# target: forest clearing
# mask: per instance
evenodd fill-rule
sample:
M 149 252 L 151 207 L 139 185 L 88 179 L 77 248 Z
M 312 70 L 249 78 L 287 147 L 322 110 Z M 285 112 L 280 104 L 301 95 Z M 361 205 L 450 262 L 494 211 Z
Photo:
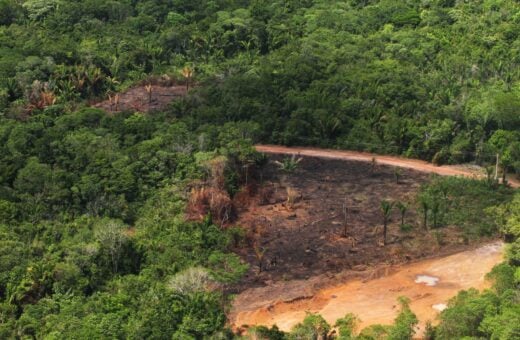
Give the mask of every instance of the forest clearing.
M 468 164 L 464 165 L 436 165 L 422 160 L 406 158 L 392 155 L 383 155 L 365 152 L 331 149 L 324 149 L 308 147 L 290 147 L 275 145 L 255 145 L 256 150 L 260 152 L 291 155 L 296 154 L 303 156 L 317 157 L 333 159 L 352 160 L 371 162 L 375 159 L 376 163 L 397 167 L 401 167 L 427 173 L 433 173 L 445 176 L 462 176 L 472 178 L 485 178 L 486 173 L 483 167 Z M 520 187 L 520 181 L 512 175 L 507 178 L 508 182 L 512 187 L 516 188 Z
M 234 301 L 230 322 L 236 330 L 243 330 L 253 325 L 276 326 L 287 332 L 309 313 L 318 313 L 331 323 L 348 313 L 353 313 L 361 318 L 360 327 L 375 324 L 390 324 L 398 313 L 396 298 L 403 296 L 410 298 L 410 307 L 420 320 L 416 334 L 423 334 L 426 320 L 436 322 L 436 318 L 447 302 L 461 290 L 471 288 L 482 289 L 491 286 L 484 276 L 503 259 L 503 244 L 494 237 L 468 235 L 466 230 L 445 220 L 442 228 L 434 227 L 424 229 L 417 197 L 422 187 L 439 179 L 437 175 L 482 178 L 476 167 L 448 166 L 438 167 L 422 161 L 344 151 L 257 145 L 256 150 L 270 153 L 270 162 L 261 172 L 262 181 L 252 202 L 238 210 L 236 224 L 245 228 L 247 246 L 237 251 L 252 267 L 236 288 L 240 292 Z M 383 199 L 408 207 L 402 215 L 397 208 L 389 215 L 387 243 L 383 242 L 380 203 Z M 297 168 L 288 173 L 280 170 L 280 166 L 289 160 L 298 161 Z M 431 286 L 415 282 L 420 275 L 440 281 Z M 452 209 L 461 208 L 455 193 L 446 193 Z
M 124 92 L 110 94 L 107 99 L 94 104 L 93 107 L 104 109 L 108 113 L 114 113 L 131 110 L 138 112 L 151 112 L 166 108 L 170 104 L 175 100 L 184 97 L 187 93 L 187 89 L 185 85 L 153 84 L 150 82 L 146 85 L 141 85 L 133 87 Z
M 508 0 L 109 0 L 0 0 L 0 339 L 371 340 L 520 339 L 520 1 Z
M 397 315 L 396 301 L 401 295 L 410 298 L 410 307 L 420 320 L 416 335 L 420 337 L 424 331 L 426 321 L 436 322 L 436 317 L 446 306 L 448 300 L 456 295 L 460 290 L 474 288 L 480 290 L 490 287 L 490 282 L 485 280 L 485 276 L 493 267 L 503 260 L 503 244 L 497 241 L 483 246 L 451 255 L 394 267 L 386 267 L 381 277 L 360 279 L 352 279 L 342 283 L 337 283 L 331 287 L 317 290 L 314 286 L 321 280 L 317 278 L 296 282 L 282 282 L 274 286 L 247 290 L 236 298 L 230 319 L 234 327 L 238 328 L 242 325 L 260 325 L 271 326 L 276 324 L 281 330 L 288 331 L 305 317 L 307 312 L 319 313 L 331 324 L 348 313 L 355 313 L 360 319 L 360 328 L 375 324 L 391 324 Z M 432 285 L 416 282 L 419 275 L 426 275 L 439 279 Z M 297 298 L 295 291 L 303 295 Z

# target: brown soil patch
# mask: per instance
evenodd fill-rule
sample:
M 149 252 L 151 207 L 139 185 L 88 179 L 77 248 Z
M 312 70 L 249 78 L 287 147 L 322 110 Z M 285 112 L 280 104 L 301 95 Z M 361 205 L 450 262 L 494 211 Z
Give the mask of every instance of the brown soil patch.
M 248 288 L 270 285 L 274 282 L 306 279 L 324 274 L 332 276 L 347 270 L 355 274 L 380 266 L 386 266 L 409 262 L 418 259 L 452 253 L 467 249 L 462 233 L 457 227 L 449 226 L 438 230 L 443 235 L 441 245 L 432 233 L 424 230 L 414 202 L 417 189 L 429 178 L 427 174 L 402 168 L 399 184 L 395 180 L 395 168 L 379 164 L 372 174 L 372 164 L 365 162 L 305 157 L 294 173 L 283 176 L 272 161 L 263 172 L 266 181 L 248 206 L 238 210 L 238 219 L 235 224 L 243 227 L 247 233 L 246 244 L 236 250 L 251 266 L 249 273 L 235 290 L 240 291 Z M 388 244 L 383 247 L 383 219 L 380 207 L 382 199 L 407 202 L 410 206 L 406 214 L 405 222 L 413 226 L 411 231 L 400 231 L 400 212 L 394 208 L 388 228 Z M 265 251 L 260 273 L 254 247 Z M 344 235 L 344 202 L 348 205 L 347 224 L 347 236 Z M 288 192 L 297 198 L 292 204 L 287 204 Z M 282 156 L 273 155 L 271 159 L 281 159 Z M 295 298 L 306 295 L 296 294 Z
M 438 312 L 432 306 L 444 303 L 461 289 L 487 287 L 483 277 L 502 257 L 502 243 L 482 247 L 484 240 L 469 245 L 457 226 L 449 226 L 436 230 L 443 236 L 435 238 L 432 232 L 423 230 L 420 213 L 414 204 L 417 191 L 422 184 L 428 181 L 432 173 L 446 175 L 479 176 L 473 169 L 461 167 L 439 167 L 420 161 L 377 156 L 375 168 L 372 162 L 373 155 L 330 150 L 284 148 L 257 146 L 259 151 L 272 153 L 271 160 L 261 176 L 265 181 L 245 205 L 237 205 L 238 220 L 235 224 L 246 229 L 246 242 L 235 251 L 252 266 L 240 284 L 230 289 L 238 294 L 229 320 L 236 329 L 246 325 L 277 325 L 286 331 L 303 319 L 307 311 L 321 313 L 330 323 L 352 311 L 362 319 L 362 326 L 378 323 L 390 324 L 397 313 L 397 298 L 403 295 L 409 297 L 423 327 L 426 320 L 434 319 Z M 380 205 L 382 199 L 406 202 L 410 205 L 404 222 L 413 226 L 408 232 L 400 229 L 400 215 L 397 209 L 393 211 L 388 228 L 388 244 L 382 245 L 382 228 L 383 220 Z M 284 175 L 274 163 L 295 152 L 303 158 L 295 172 Z M 439 277 L 440 282 L 435 288 L 414 282 L 416 275 L 424 275 Z M 344 235 L 344 202 L 348 206 L 347 223 L 347 236 Z M 262 261 L 262 271 L 259 270 L 258 249 L 265 251 Z M 395 179 L 396 166 L 401 167 L 399 183 Z
M 230 320 L 235 327 L 246 325 L 277 325 L 283 330 L 288 331 L 305 317 L 306 312 L 319 313 L 331 324 L 348 313 L 355 313 L 361 320 L 361 328 L 374 324 L 391 324 L 398 313 L 397 300 L 399 296 L 407 296 L 411 301 L 410 307 L 420 320 L 416 335 L 421 336 L 426 321 L 435 319 L 439 312 L 436 308 L 443 305 L 460 290 L 472 288 L 483 289 L 489 287 L 489 282 L 485 281 L 485 276 L 492 268 L 503 259 L 503 244 L 499 241 L 477 248 L 442 258 L 431 259 L 392 268 L 392 273 L 373 280 L 351 280 L 335 286 L 311 292 L 312 283 L 319 282 L 320 276 L 307 281 L 281 283 L 268 287 L 249 289 L 236 297 Z M 434 287 L 416 282 L 417 275 L 427 275 L 440 279 Z M 304 298 L 285 299 L 284 293 L 294 290 Z M 302 288 L 307 286 L 307 292 Z
M 156 85 L 151 85 L 151 100 L 145 86 L 137 86 L 119 94 L 119 101 L 116 108 L 116 105 L 114 99 L 109 99 L 93 105 L 94 107 L 102 109 L 110 113 L 115 113 L 130 110 L 138 112 L 149 112 L 163 109 L 169 105 L 173 101 L 179 98 L 186 96 L 187 92 L 185 85 L 164 86 Z

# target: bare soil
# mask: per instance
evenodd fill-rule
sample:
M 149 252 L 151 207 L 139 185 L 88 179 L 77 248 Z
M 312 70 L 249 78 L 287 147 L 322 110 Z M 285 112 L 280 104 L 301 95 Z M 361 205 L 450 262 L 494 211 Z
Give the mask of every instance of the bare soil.
M 371 153 L 343 150 L 322 149 L 307 147 L 288 147 L 273 145 L 256 145 L 257 151 L 272 154 L 284 154 L 288 155 L 297 154 L 303 156 L 308 156 L 332 159 L 353 160 L 370 162 L 374 159 L 381 164 L 410 169 L 427 173 L 433 173 L 444 176 L 461 176 L 475 178 L 483 178 L 485 175 L 485 170 L 480 167 L 472 165 L 450 165 L 438 166 L 421 160 L 411 159 L 396 156 L 380 155 Z M 515 188 L 520 187 L 520 181 L 511 175 L 507 178 L 510 185 Z
M 186 96 L 187 90 L 185 85 L 174 85 L 170 86 L 152 85 L 151 90 L 151 98 L 145 86 L 137 86 L 118 94 L 119 98 L 117 106 L 114 99 L 114 98 L 105 100 L 101 102 L 94 104 L 93 107 L 100 108 L 110 113 L 114 113 L 131 110 L 141 112 L 151 112 L 166 108 L 173 100 Z
M 285 156 L 273 155 L 263 175 L 265 182 L 251 202 L 238 211 L 238 219 L 235 224 L 243 227 L 247 232 L 246 243 L 235 250 L 252 267 L 235 291 L 242 291 L 248 288 L 270 285 L 276 282 L 306 279 L 325 274 L 331 276 L 347 271 L 354 274 L 381 266 L 395 265 L 442 254 L 451 254 L 468 248 L 467 240 L 456 226 L 445 227 L 434 233 L 423 229 L 421 215 L 414 203 L 416 194 L 421 184 L 427 182 L 430 175 L 408 169 L 400 169 L 400 181 L 396 183 L 395 168 L 377 163 L 374 169 L 371 162 L 304 157 L 295 172 L 284 175 L 272 160 L 280 160 Z M 383 218 L 380 207 L 382 199 L 403 202 L 409 206 L 404 221 L 411 230 L 402 230 L 400 212 L 394 208 L 388 225 L 387 244 L 383 246 Z M 347 205 L 346 236 L 344 205 Z M 294 203 L 288 202 L 288 192 L 293 198 Z M 262 253 L 261 270 L 258 253 Z
M 376 279 L 368 280 L 359 279 L 336 282 L 336 286 L 314 291 L 309 283 L 316 282 L 318 278 L 308 281 L 282 282 L 274 286 L 246 290 L 236 298 L 230 318 L 232 326 L 239 329 L 244 325 L 262 325 L 269 326 L 276 325 L 287 332 L 296 324 L 302 321 L 307 312 L 319 313 L 331 324 L 348 313 L 355 313 L 361 320 L 359 329 L 374 324 L 391 324 L 398 313 L 397 302 L 398 297 L 405 296 L 411 299 L 410 307 L 419 319 L 416 336 L 421 337 L 424 331 L 425 323 L 429 320 L 436 324 L 436 318 L 449 299 L 457 294 L 460 290 L 474 288 L 481 290 L 490 286 L 490 282 L 485 280 L 485 275 L 503 259 L 503 243 L 495 242 L 478 248 L 445 257 L 427 260 L 395 267 L 388 274 Z M 422 283 L 417 279 L 422 275 L 427 275 L 438 280 L 433 286 Z M 288 300 L 280 299 L 285 291 L 293 291 L 301 296 Z
M 421 213 L 414 204 L 416 195 L 421 185 L 427 182 L 432 174 L 480 177 L 479 169 L 461 166 L 440 167 L 420 161 L 346 151 L 270 146 L 257 146 L 258 151 L 269 153 L 271 160 L 262 174 L 264 181 L 258 188 L 243 194 L 245 203 L 237 211 L 238 221 L 234 223 L 246 229 L 246 242 L 234 250 L 245 260 L 251 264 L 250 271 L 240 284 L 230 289 L 237 294 L 229 319 L 232 326 L 239 331 L 246 325 L 277 325 L 286 331 L 303 319 L 307 311 L 320 313 L 331 323 L 351 311 L 362 319 L 362 327 L 376 323 L 390 324 L 397 313 L 397 297 L 404 295 L 412 300 L 412 308 L 421 321 L 418 331 L 420 335 L 425 321 L 434 319 L 445 302 L 461 289 L 487 287 L 484 277 L 502 258 L 502 244 L 491 239 L 483 239 L 471 244 L 457 226 L 447 226 L 433 232 L 423 229 Z M 411 226 L 411 230 L 402 230 L 400 212 L 395 208 L 388 224 L 387 244 L 383 245 L 383 218 L 380 208 L 382 199 L 405 202 L 409 207 L 405 216 L 405 223 Z M 294 173 L 284 174 L 275 163 L 292 154 L 303 157 Z M 430 275 L 440 283 L 432 287 L 414 281 L 418 275 Z M 345 205 L 348 209 L 345 225 Z M 240 201 L 240 192 L 234 202 Z M 401 174 L 396 182 L 396 173 Z

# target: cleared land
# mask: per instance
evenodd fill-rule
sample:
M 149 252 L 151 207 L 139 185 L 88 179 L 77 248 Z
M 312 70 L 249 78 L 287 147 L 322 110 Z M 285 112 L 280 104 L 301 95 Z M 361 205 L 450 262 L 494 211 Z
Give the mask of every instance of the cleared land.
M 304 157 L 294 172 L 286 174 L 280 171 L 274 161 L 284 159 L 279 155 L 273 155 L 263 174 L 264 182 L 252 198 L 244 194 L 246 202 L 237 213 L 238 218 L 234 223 L 244 228 L 246 233 L 245 244 L 235 250 L 252 266 L 250 272 L 236 289 L 237 292 L 248 288 L 269 285 L 273 282 L 306 279 L 324 274 L 334 280 L 339 275 L 353 277 L 370 269 L 405 263 L 434 256 L 446 255 L 465 250 L 472 246 L 458 226 L 446 226 L 434 233 L 423 228 L 421 215 L 415 201 L 418 188 L 430 178 L 428 174 L 402 168 L 397 182 L 395 176 L 395 168 L 379 164 L 374 165 L 369 162 Z M 394 208 L 388 224 L 387 245 L 383 247 L 383 218 L 380 207 L 382 200 L 405 203 L 408 207 L 404 219 L 407 229 L 402 229 L 400 212 Z
M 424 230 L 415 198 L 420 186 L 428 181 L 432 173 L 449 176 L 481 177 L 477 168 L 447 166 L 439 167 L 421 161 L 345 151 L 269 146 L 257 146 L 258 151 L 269 153 L 271 160 L 262 173 L 263 183 L 238 211 L 238 224 L 246 230 L 246 246 L 237 247 L 236 251 L 251 264 L 251 270 L 243 281 L 233 289 L 238 294 L 230 315 L 230 323 L 238 329 L 245 325 L 277 325 L 286 331 L 303 319 L 306 312 L 320 312 L 330 323 L 350 312 L 357 314 L 362 320 L 361 327 L 376 323 L 390 324 L 398 312 L 397 301 L 398 296 L 407 296 L 412 300 L 411 307 L 421 321 L 419 333 L 427 320 L 434 320 L 444 303 L 462 289 L 488 287 L 483 276 L 502 260 L 503 244 L 492 239 L 467 240 L 458 226 L 446 226 L 434 232 Z M 387 245 L 383 246 L 381 203 L 382 199 L 404 202 L 408 205 L 404 223 L 412 227 L 403 231 L 399 211 L 394 209 L 389 224 Z M 293 173 L 283 173 L 275 163 L 294 153 L 303 158 Z M 436 285 L 426 285 L 431 279 Z
M 307 298 L 294 299 L 293 301 L 282 302 L 276 299 L 276 292 L 296 288 L 295 283 L 282 283 L 275 290 L 268 288 L 260 288 L 247 291 L 237 297 L 230 321 L 236 328 L 245 325 L 277 325 L 283 330 L 288 330 L 304 318 L 306 312 L 319 313 L 331 324 L 348 313 L 355 313 L 361 320 L 361 328 L 373 324 L 391 324 L 398 312 L 396 300 L 400 296 L 408 296 L 411 300 L 411 308 L 420 320 L 418 335 L 422 333 L 426 321 L 433 321 L 448 299 L 456 295 L 459 290 L 472 288 L 481 289 L 489 287 L 489 283 L 485 281 L 485 275 L 498 263 L 503 259 L 503 243 L 496 242 L 478 248 L 441 258 L 431 259 L 394 268 L 394 273 L 377 279 L 369 280 L 352 280 L 333 287 L 320 290 Z M 431 286 L 417 279 L 422 275 L 436 279 Z
M 424 161 L 393 156 L 381 155 L 364 152 L 341 150 L 324 149 L 305 147 L 288 147 L 272 145 L 257 145 L 256 149 L 260 152 L 275 154 L 284 154 L 288 155 L 295 154 L 299 155 L 332 159 L 351 160 L 370 162 L 374 157 L 380 165 L 381 164 L 410 169 L 418 171 L 446 176 L 460 176 L 476 178 L 480 178 L 484 176 L 484 170 L 478 167 L 458 166 L 437 166 Z M 512 178 L 508 178 L 510 185 L 516 188 L 520 187 L 520 182 L 516 179 Z
M 111 98 L 95 104 L 92 107 L 100 108 L 110 113 L 115 113 L 130 110 L 141 112 L 149 112 L 163 109 L 168 106 L 171 102 L 179 98 L 186 96 L 187 92 L 186 86 L 182 85 L 167 86 L 157 85 L 152 85 L 148 92 L 146 86 L 136 86 L 124 92 L 117 94 L 118 98 L 116 100 L 116 93 Z

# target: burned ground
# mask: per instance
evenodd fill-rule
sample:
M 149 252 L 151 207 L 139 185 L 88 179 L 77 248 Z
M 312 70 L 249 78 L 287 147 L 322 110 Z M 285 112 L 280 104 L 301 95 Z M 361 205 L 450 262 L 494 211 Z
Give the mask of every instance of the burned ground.
M 173 101 L 186 96 L 187 90 L 184 85 L 167 85 L 160 84 L 158 85 L 149 85 L 150 87 L 142 85 L 131 88 L 124 92 L 110 96 L 109 99 L 102 101 L 93 105 L 94 107 L 102 109 L 109 113 L 115 113 L 125 111 L 149 112 L 164 109 Z
M 323 274 L 335 274 L 346 270 L 363 271 L 379 265 L 402 263 L 439 254 L 450 253 L 467 247 L 460 231 L 455 226 L 448 226 L 436 231 L 425 231 L 421 223 L 421 216 L 415 204 L 415 196 L 422 183 L 427 182 L 430 175 L 405 169 L 400 169 L 367 162 L 332 160 L 304 157 L 293 173 L 283 174 L 274 162 L 284 157 L 272 155 L 263 175 L 264 181 L 250 203 L 238 210 L 238 220 L 234 223 L 244 228 L 247 236 L 241 247 L 234 250 L 252 265 L 250 271 L 237 289 L 241 290 L 250 287 L 261 286 L 282 280 L 304 279 Z M 382 200 L 405 202 L 409 206 L 404 222 L 412 229 L 404 232 L 401 227 L 401 216 L 398 209 L 393 209 L 389 224 L 387 245 L 383 247 L 383 218 L 380 207 Z M 347 235 L 344 235 L 345 218 L 344 211 L 345 202 L 347 207 Z M 259 269 L 259 257 L 262 257 L 262 270 Z M 395 180 L 398 173 L 400 181 Z

